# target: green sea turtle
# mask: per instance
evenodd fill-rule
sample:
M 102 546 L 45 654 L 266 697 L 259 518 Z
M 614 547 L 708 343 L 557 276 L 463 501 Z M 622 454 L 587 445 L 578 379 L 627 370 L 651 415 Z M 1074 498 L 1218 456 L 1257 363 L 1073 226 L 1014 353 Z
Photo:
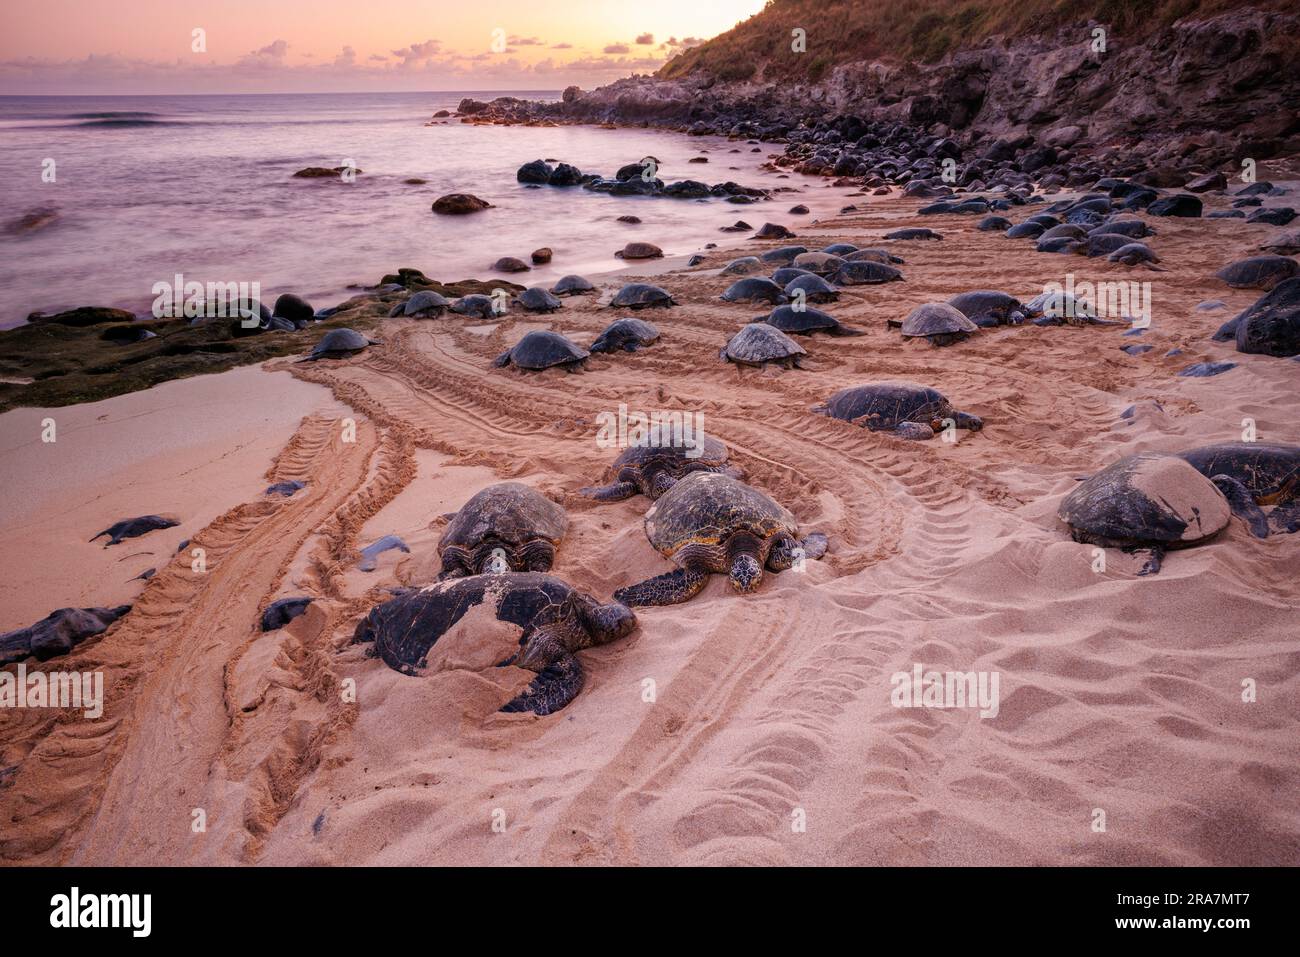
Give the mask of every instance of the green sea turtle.
M 806 269 L 820 276 L 828 276 L 834 274 L 845 261 L 841 256 L 821 251 L 812 251 L 797 255 L 790 265 L 799 268 Z
M 324 335 L 309 355 L 300 361 L 314 361 L 325 358 L 344 358 L 357 354 L 368 346 L 379 344 L 376 340 L 372 340 L 349 328 L 337 328 L 331 330 Z
M 661 248 L 648 242 L 628 242 L 623 249 L 613 254 L 618 258 L 629 260 L 640 260 L 656 258 L 663 258 L 664 254 Z
M 589 347 L 590 353 L 606 353 L 620 351 L 634 352 L 641 347 L 650 345 L 659 339 L 660 334 L 657 328 L 651 322 L 631 317 L 616 320 L 604 329 L 599 336 Z
M 500 312 L 498 312 L 497 300 L 490 296 L 482 294 L 471 294 L 460 297 L 450 304 L 451 311 L 460 315 L 472 316 L 487 320 L 499 318 L 505 311 L 505 302 L 501 302 Z
M 551 313 L 563 307 L 561 300 L 541 286 L 534 286 L 526 289 L 517 297 L 516 302 L 526 310 L 532 312 Z
M 529 486 L 513 481 L 488 486 L 471 497 L 449 522 L 437 548 L 442 561 L 440 579 L 492 572 L 517 571 L 550 571 L 556 551 L 568 527 L 568 520 L 563 508 Z
M 843 257 L 847 262 L 870 261 L 881 263 L 887 265 L 894 265 L 906 263 L 903 258 L 883 249 L 873 248 L 861 248 Z
M 1223 327 L 1217 335 L 1228 334 L 1236 338 L 1236 349 L 1240 352 L 1285 357 L 1300 355 L 1300 277 L 1295 277 L 1281 282 Z
M 808 251 L 807 247 L 800 245 L 794 245 L 767 250 L 759 257 L 763 263 L 777 263 L 787 266 L 791 265 L 796 257 Z
M 1211 538 L 1227 526 L 1231 512 L 1229 502 L 1217 484 L 1178 456 L 1149 452 L 1124 457 L 1084 481 L 1063 499 L 1058 512 L 1075 541 L 1147 554 L 1139 576 L 1159 572 L 1165 550 L 1193 546 Z
M 18 662 L 30 656 L 42 661 L 70 652 L 74 646 L 101 633 L 131 610 L 131 604 L 113 607 L 60 608 L 40 621 L 24 628 L 0 634 L 0 666 Z
M 551 288 L 551 292 L 558 296 L 570 296 L 595 291 L 595 286 L 584 277 L 577 275 L 566 275 L 557 281 Z
M 1159 257 L 1145 244 L 1138 242 L 1129 242 L 1110 253 L 1107 257 L 1108 261 L 1115 262 L 1130 266 L 1143 265 L 1152 265 L 1161 261 Z
M 983 421 L 977 416 L 959 411 L 938 391 L 926 386 L 904 381 L 886 381 L 847 388 L 834 393 L 823 405 L 815 406 L 812 411 L 859 425 L 871 431 L 893 431 L 902 438 L 927 440 L 948 427 L 978 431 L 982 429 Z
M 710 573 L 727 574 L 733 586 L 741 593 L 753 592 L 760 582 L 765 568 L 779 572 L 793 567 L 804 558 L 819 559 L 828 546 L 825 536 L 816 533 L 800 538 L 796 520 L 791 513 L 762 492 L 730 476 L 716 472 L 696 472 L 686 476 L 658 498 L 645 515 L 645 532 L 652 546 L 679 568 L 615 592 L 615 599 L 631 606 L 664 605 L 687 601 L 703 588 Z
M 900 270 L 891 265 L 867 259 L 847 260 L 843 262 L 832 277 L 832 281 L 839 285 L 851 285 L 878 284 L 893 281 L 902 281 L 904 277 Z
M 1004 325 L 1017 325 L 1024 321 L 1023 307 L 1019 300 L 1005 293 L 994 290 L 976 290 L 956 295 L 948 300 L 948 304 L 957 309 L 978 326 L 982 328 Z
M 1293 259 L 1283 256 L 1258 256 L 1239 261 L 1224 267 L 1215 273 L 1216 277 L 1234 288 L 1270 290 L 1279 283 L 1300 274 L 1300 265 Z
M 148 515 L 140 517 L 122 520 L 115 523 L 88 541 L 93 542 L 102 536 L 108 536 L 110 540 L 105 544 L 105 548 L 118 544 L 124 539 L 141 536 L 155 530 L 160 530 L 176 526 L 180 523 L 172 518 L 156 515 Z
M 698 436 L 698 441 L 688 443 L 684 441 L 659 444 L 629 445 L 612 464 L 607 477 L 613 479 L 607 485 L 582 488 L 579 493 L 594 500 L 603 502 L 622 500 L 639 493 L 654 501 L 687 474 L 699 471 L 735 473 L 735 469 L 727 465 L 727 448 L 722 442 L 709 436 Z
M 819 276 L 810 274 L 793 278 L 785 285 L 783 290 L 785 297 L 793 301 L 802 298 L 803 302 L 825 303 L 837 301 L 840 293 L 824 279 Z
M 721 269 L 719 274 L 723 276 L 731 276 L 735 275 L 742 276 L 760 271 L 763 267 L 763 262 L 756 256 L 747 256 L 733 260 Z
M 816 332 L 825 332 L 835 336 L 858 336 L 866 334 L 861 330 L 844 325 L 827 313 L 814 308 L 797 309 L 790 305 L 777 306 L 769 315 L 756 318 L 750 321 L 765 323 L 787 334 L 810 335 Z
M 955 307 L 947 303 L 928 303 L 914 308 L 899 325 L 903 338 L 927 338 L 933 346 L 946 346 L 964 339 L 970 334 L 979 331 L 979 327 Z
M 928 228 L 904 228 L 884 234 L 883 238 L 887 240 L 903 241 L 918 240 L 942 240 L 942 235 Z
M 404 303 L 400 303 L 390 312 L 390 316 L 403 316 L 409 318 L 428 318 L 440 316 L 450 305 L 449 301 L 439 294 L 431 290 L 423 290 L 415 293 Z
M 671 307 L 675 303 L 670 293 L 659 286 L 643 283 L 631 283 L 622 287 L 609 303 L 610 307 L 636 309 L 654 307 Z
M 571 372 L 578 370 L 584 366 L 589 353 L 558 333 L 547 330 L 535 330 L 528 333 L 513 347 L 496 358 L 492 364 L 496 367 L 504 367 L 513 363 L 516 367 L 533 371 L 559 366 Z
M 799 358 L 807 351 L 775 327 L 763 322 L 756 322 L 745 326 L 729 340 L 720 352 L 720 359 L 741 365 L 762 366 L 770 362 L 786 368 L 800 368 Z
M 1281 234 L 1260 245 L 1261 250 L 1278 255 L 1294 255 L 1300 253 L 1300 231 L 1294 231 Z
M 751 276 L 740 279 L 733 283 L 722 293 L 721 298 L 727 302 L 745 302 L 764 301 L 774 305 L 785 301 L 785 297 L 780 286 L 766 277 Z
M 374 644 L 374 653 L 393 669 L 411 676 L 422 674 L 431 648 L 475 608 L 482 606 L 494 619 L 520 627 L 519 651 L 499 665 L 512 665 L 538 673 L 527 689 L 499 710 L 547 715 L 564 708 L 581 690 L 585 678 L 575 652 L 626 637 L 637 627 L 635 613 L 620 603 L 601 604 L 558 578 L 546 574 L 531 572 L 481 575 L 445 581 L 393 598 L 373 608 L 357 626 L 353 642 Z
M 1202 446 L 1178 454 L 1207 478 L 1212 479 L 1225 494 L 1234 513 L 1246 523 L 1257 537 L 1266 537 L 1272 531 L 1295 532 L 1300 526 L 1300 446 L 1240 442 Z M 1275 506 L 1266 518 L 1260 506 Z

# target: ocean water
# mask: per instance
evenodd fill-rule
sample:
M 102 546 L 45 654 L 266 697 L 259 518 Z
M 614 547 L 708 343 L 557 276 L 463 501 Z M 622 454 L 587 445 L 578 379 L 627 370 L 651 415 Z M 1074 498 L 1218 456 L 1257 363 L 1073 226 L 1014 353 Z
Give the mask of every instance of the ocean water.
M 681 135 L 647 130 L 611 130 L 589 127 L 487 127 L 451 121 L 426 126 L 436 110 L 453 109 L 463 96 L 502 94 L 446 93 L 62 97 L 0 97 L 0 328 L 20 324 L 33 310 L 48 313 L 83 305 L 107 305 L 148 314 L 154 283 L 182 274 L 187 281 L 258 282 L 267 303 L 286 290 L 305 296 L 319 308 L 346 299 L 348 284 L 372 284 L 399 266 L 416 266 L 435 279 L 494 278 L 490 265 L 503 255 L 527 259 L 535 247 L 552 247 L 554 263 L 511 278 L 533 285 L 569 273 L 607 272 L 622 266 L 612 253 L 630 240 L 653 241 L 671 255 L 743 239 L 717 230 L 739 218 L 759 227 L 766 219 L 788 222 L 785 212 L 795 201 L 832 208 L 824 182 L 777 175 L 757 168 L 776 147 Z M 534 158 L 553 158 L 605 176 L 649 154 L 659 158 L 664 181 L 688 178 L 763 187 L 801 185 L 803 193 L 747 208 L 716 199 L 701 201 L 612 197 L 575 188 L 528 189 L 514 179 L 518 166 Z M 466 217 L 437 216 L 429 206 L 442 193 L 474 192 L 498 208 Z M 292 173 L 306 166 L 340 167 L 349 161 L 364 172 L 353 181 L 294 179 Z M 521 91 L 512 95 L 538 99 L 556 98 L 554 91 Z M 47 159 L 54 161 L 54 183 L 41 180 Z M 625 213 L 644 219 L 638 227 L 616 222 Z M 705 150 L 709 164 L 686 164 Z M 427 185 L 406 185 L 406 178 L 425 178 Z M 43 224 L 20 227 L 25 216 Z

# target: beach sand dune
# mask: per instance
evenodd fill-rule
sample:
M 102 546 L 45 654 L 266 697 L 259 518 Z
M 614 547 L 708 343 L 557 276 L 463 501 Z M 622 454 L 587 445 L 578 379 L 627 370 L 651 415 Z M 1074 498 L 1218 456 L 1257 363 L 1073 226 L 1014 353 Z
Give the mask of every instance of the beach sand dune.
M 1071 542 L 1055 508 L 1080 477 L 1126 454 L 1238 440 L 1248 418 L 1262 441 L 1300 442 L 1295 413 L 1300 363 L 1238 353 L 1208 336 L 1258 296 L 1212 278 L 1276 230 L 1232 221 L 1158 220 L 1162 273 L 1034 251 L 961 217 L 934 217 L 944 241 L 892 243 L 907 281 L 848 289 L 826 310 L 867 335 L 806 340 L 806 370 L 740 369 L 716 357 L 724 341 L 764 308 L 722 303 L 718 267 L 738 253 L 713 252 L 701 268 L 658 276 L 680 305 L 639 314 L 660 326 L 661 342 L 639 353 L 592 357 L 584 374 L 491 369 L 491 360 L 532 328 L 554 328 L 586 346 L 619 312 L 579 296 L 550 318 L 517 314 L 486 330 L 475 320 L 388 321 L 380 345 L 346 362 L 268 363 L 322 389 L 265 475 L 243 476 L 247 497 L 228 504 L 192 537 L 208 551 L 208 573 L 195 576 L 187 561 L 164 562 L 118 627 L 55 665 L 106 672 L 104 718 L 0 716 L 0 765 L 18 769 L 0 790 L 0 859 L 9 862 L 145 863 L 1282 864 L 1300 860 L 1300 655 L 1295 632 L 1300 535 L 1253 539 L 1237 520 L 1210 544 L 1170 554 L 1159 576 L 1136 578 L 1142 560 L 1111 550 L 1097 573 L 1092 547 Z M 588 685 L 571 705 L 549 718 L 496 713 L 529 677 L 516 669 L 486 669 L 472 640 L 425 677 L 403 677 L 349 643 L 357 619 L 395 587 L 430 582 L 445 515 L 491 481 L 523 480 L 565 505 L 572 521 L 554 573 L 599 597 L 669 568 L 641 531 L 646 498 L 595 506 L 576 491 L 599 480 L 616 453 L 595 444 L 597 415 L 620 407 L 703 413 L 706 432 L 726 442 L 744 475 L 832 542 L 824 560 L 766 579 L 754 595 L 739 596 L 717 575 L 689 604 L 639 610 L 640 629 L 627 639 L 582 653 Z M 1027 300 L 1070 270 L 1081 279 L 1151 282 L 1153 325 L 1139 338 L 1108 327 L 1007 327 L 940 350 L 884 328 L 917 305 L 973 289 L 1000 289 Z M 842 387 L 889 378 L 929 384 L 986 424 L 956 441 L 909 442 L 809 413 Z M 893 707 L 891 675 L 924 670 L 998 673 L 998 712 Z M 886 199 L 848 217 L 799 228 L 799 242 L 880 245 L 883 232 L 915 224 L 912 201 Z M 309 612 L 279 632 L 257 632 L 260 608 L 291 593 L 315 597 Z M 373 574 L 355 570 L 356 551 L 385 534 L 401 535 L 412 552 L 385 552 Z M 250 493 L 264 480 L 305 479 L 305 491 L 275 502 Z M 1213 378 L 1178 378 L 1177 371 L 1204 360 L 1233 360 L 1239 367 Z M 1133 357 L 1119 347 L 1137 341 L 1155 348 Z M 15 628 L 49 610 L 40 606 L 8 623 Z M 1258 701 L 1242 702 L 1245 681 L 1258 687 Z

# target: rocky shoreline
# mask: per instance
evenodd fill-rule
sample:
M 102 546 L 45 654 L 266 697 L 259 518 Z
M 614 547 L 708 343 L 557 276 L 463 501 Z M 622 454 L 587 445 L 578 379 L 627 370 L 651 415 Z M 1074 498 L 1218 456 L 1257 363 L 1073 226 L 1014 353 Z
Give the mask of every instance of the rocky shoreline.
M 683 77 L 636 76 L 587 92 L 571 86 L 556 103 L 504 97 L 485 102 L 466 98 L 457 109 L 461 122 L 518 124 L 581 123 L 657 127 L 695 135 L 715 134 L 787 145 L 777 165 L 842 177 L 879 175 L 871 154 L 881 143 L 898 144 L 908 153 L 927 137 L 946 142 L 944 156 L 957 162 L 957 183 L 964 186 L 987 176 L 989 163 L 1079 184 L 1098 173 L 1143 178 L 1151 185 L 1174 187 L 1214 170 L 1300 153 L 1300 74 L 1288 67 L 1300 42 L 1300 16 L 1248 8 L 1200 20 L 1182 20 L 1134 47 L 1125 47 L 1124 36 L 1112 35 L 1107 53 L 1092 50 L 1093 31 L 1107 26 L 1090 20 L 1045 36 L 992 38 L 931 64 L 855 61 L 836 66 L 815 83 L 766 83 L 761 75 L 739 82 L 721 80 L 700 69 Z

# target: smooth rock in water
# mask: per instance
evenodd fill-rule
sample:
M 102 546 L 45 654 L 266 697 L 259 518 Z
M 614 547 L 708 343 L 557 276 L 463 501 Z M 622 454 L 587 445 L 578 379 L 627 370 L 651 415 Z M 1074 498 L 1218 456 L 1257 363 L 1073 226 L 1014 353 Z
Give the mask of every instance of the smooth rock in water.
M 491 204 L 471 194 L 455 193 L 445 195 L 435 200 L 432 206 L 433 212 L 444 215 L 464 215 L 474 213 L 485 209 L 492 208 Z
M 551 175 L 554 171 L 552 167 L 541 159 L 537 159 L 520 167 L 517 172 L 517 182 L 544 185 L 549 183 Z
M 754 238 L 759 239 L 779 239 L 794 238 L 795 234 L 784 226 L 768 222 L 763 225 L 757 232 Z
M 530 254 L 531 261 L 535 264 L 539 265 L 552 262 L 553 252 L 550 247 L 541 247 Z
M 628 260 L 640 260 L 656 258 L 662 258 L 664 254 L 661 248 L 653 244 L 645 242 L 632 242 L 625 245 L 623 249 L 615 253 L 616 257 Z
M 495 262 L 492 267 L 495 271 L 514 273 L 529 271 L 530 267 L 519 259 L 514 257 L 502 257 Z

